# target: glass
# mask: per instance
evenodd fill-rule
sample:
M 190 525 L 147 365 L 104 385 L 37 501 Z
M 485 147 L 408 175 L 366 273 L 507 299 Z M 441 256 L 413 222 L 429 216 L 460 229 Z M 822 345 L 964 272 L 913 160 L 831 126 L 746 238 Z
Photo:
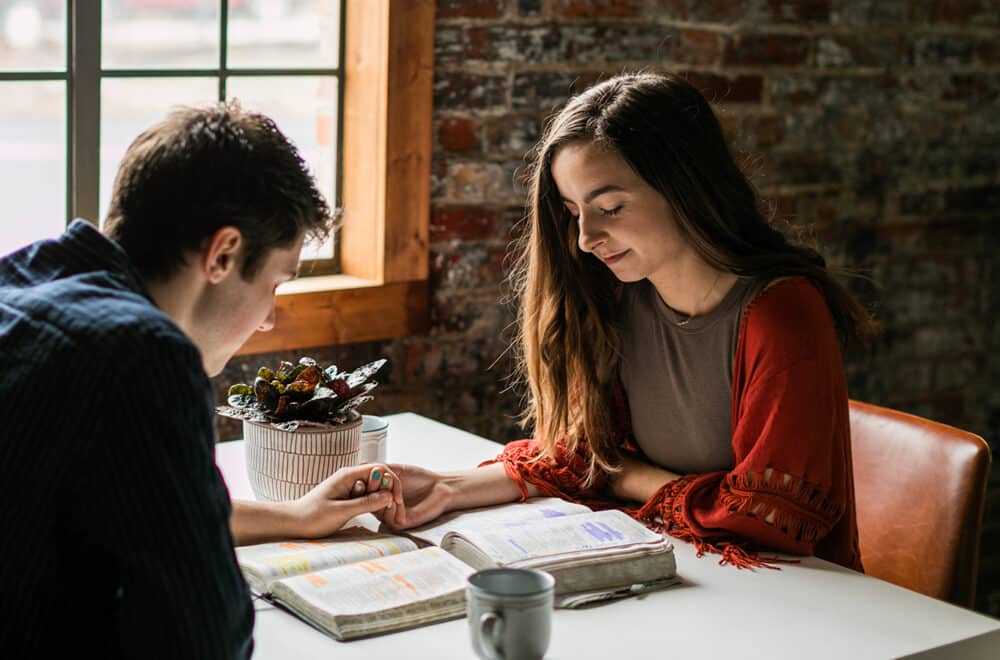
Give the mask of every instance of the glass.
M 100 218 L 106 217 L 115 175 L 122 158 L 128 146 L 143 130 L 164 119 L 173 107 L 181 105 L 204 105 L 216 102 L 218 91 L 218 78 L 104 78 L 101 83 L 100 170 Z
M 3 210 L 0 214 L 0 255 L 4 255 L 33 241 L 60 235 L 66 226 L 67 175 L 66 116 L 66 87 L 63 81 L 0 82 L 0 179 L 3 183 Z
M 274 120 L 279 128 L 296 146 L 317 179 L 318 187 L 332 209 L 337 203 L 335 194 L 337 177 L 337 132 L 338 86 L 336 77 L 300 76 L 274 77 L 231 77 L 227 83 L 227 93 L 230 98 L 237 98 L 245 109 L 261 112 Z M 332 238 L 321 245 L 307 243 L 301 258 L 312 260 L 334 258 L 334 246 Z
M 66 38 L 67 32 L 65 0 L 0 0 L 0 71 L 66 71 Z
M 260 68 L 281 69 L 304 68 L 337 68 L 339 60 L 340 0 L 230 0 L 227 65 L 233 68 Z
M 102 0 L 102 68 L 107 69 L 154 69 L 219 68 L 219 0 Z M 241 4 L 231 0 L 230 4 Z

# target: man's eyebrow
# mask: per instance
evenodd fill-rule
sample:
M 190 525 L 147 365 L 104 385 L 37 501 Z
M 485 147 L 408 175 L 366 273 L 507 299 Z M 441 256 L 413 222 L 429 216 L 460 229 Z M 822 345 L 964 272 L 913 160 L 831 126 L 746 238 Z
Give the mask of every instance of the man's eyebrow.
M 592 201 L 599 196 L 609 192 L 622 192 L 626 190 L 622 187 L 614 184 L 608 184 L 595 189 L 586 195 L 584 202 L 589 204 Z M 563 202 L 568 202 L 572 201 L 563 197 Z

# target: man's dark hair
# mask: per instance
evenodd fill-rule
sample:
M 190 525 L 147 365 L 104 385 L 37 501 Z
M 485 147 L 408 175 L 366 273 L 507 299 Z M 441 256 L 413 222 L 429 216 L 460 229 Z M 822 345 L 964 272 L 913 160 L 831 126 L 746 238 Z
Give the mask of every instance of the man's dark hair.
M 199 251 L 206 239 L 223 226 L 237 227 L 244 240 L 240 273 L 245 280 L 254 277 L 270 250 L 290 247 L 300 234 L 323 240 L 332 229 L 334 216 L 296 148 L 267 116 L 243 110 L 236 101 L 203 108 L 179 108 L 170 113 L 166 119 L 143 132 L 129 146 L 116 177 L 104 232 L 123 247 L 141 274 L 149 280 L 166 280 L 184 264 L 187 254 Z

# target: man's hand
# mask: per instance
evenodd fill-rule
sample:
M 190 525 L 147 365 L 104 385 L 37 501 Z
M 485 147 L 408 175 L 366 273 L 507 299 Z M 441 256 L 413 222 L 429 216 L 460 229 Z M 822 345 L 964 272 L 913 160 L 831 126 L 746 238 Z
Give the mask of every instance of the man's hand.
M 452 508 L 456 493 L 452 478 L 417 466 L 393 464 L 388 467 L 402 483 L 402 505 L 375 513 L 388 527 L 396 529 L 406 529 L 417 526 L 434 519 Z
M 292 501 L 267 503 L 234 500 L 230 526 L 236 546 L 296 538 L 315 538 L 329 535 L 340 529 L 353 517 L 366 513 L 392 512 L 403 507 L 402 485 L 398 476 L 384 464 L 364 464 L 340 469 L 300 498 Z
M 400 478 L 384 464 L 364 464 L 340 469 L 305 495 L 291 503 L 291 513 L 298 520 L 303 532 L 301 536 L 308 538 L 326 536 L 341 528 L 352 518 L 363 513 L 377 513 L 384 510 L 391 512 L 404 502 Z

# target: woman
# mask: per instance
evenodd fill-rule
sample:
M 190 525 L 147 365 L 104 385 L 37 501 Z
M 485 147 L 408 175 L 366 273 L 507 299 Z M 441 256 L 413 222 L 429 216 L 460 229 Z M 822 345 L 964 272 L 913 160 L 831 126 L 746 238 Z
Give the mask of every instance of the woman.
M 632 74 L 610 79 L 573 98 L 549 125 L 533 156 L 530 226 L 521 242 L 514 280 L 519 299 L 519 373 L 531 390 L 524 422 L 535 429 L 535 439 L 510 443 L 496 460 L 465 473 L 441 475 L 410 466 L 393 466 L 403 484 L 404 504 L 388 515 L 388 524 L 408 528 L 451 510 L 543 495 L 559 496 L 597 507 L 618 506 L 644 522 L 740 566 L 762 565 L 757 548 L 819 556 L 860 571 L 854 501 L 846 388 L 839 343 L 864 343 L 877 329 L 867 312 L 830 276 L 819 253 L 790 243 L 761 216 L 758 197 L 730 155 L 717 119 L 703 96 L 684 80 L 666 75 Z

